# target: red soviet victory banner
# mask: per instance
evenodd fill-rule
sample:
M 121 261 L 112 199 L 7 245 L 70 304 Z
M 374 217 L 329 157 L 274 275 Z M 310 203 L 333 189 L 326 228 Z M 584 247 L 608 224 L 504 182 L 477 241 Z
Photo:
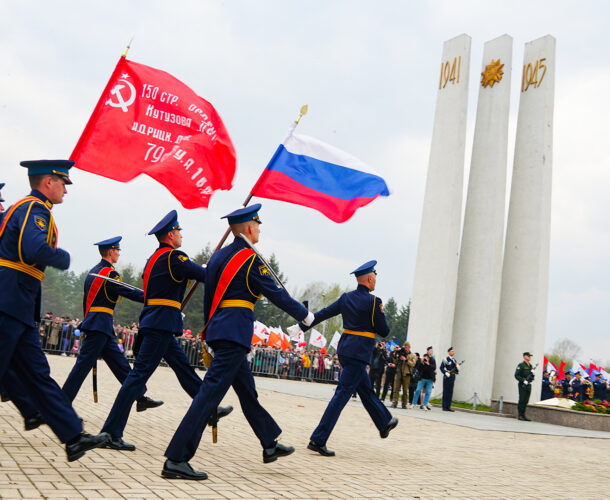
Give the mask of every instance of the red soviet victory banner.
M 128 60 L 121 57 L 94 110 L 71 156 L 77 168 L 123 182 L 128 181 L 141 174 L 146 174 L 162 184 L 187 208 L 207 207 L 211 196 L 216 189 L 231 189 L 236 163 L 235 150 L 224 124 L 213 106 L 180 81 L 166 72 Z

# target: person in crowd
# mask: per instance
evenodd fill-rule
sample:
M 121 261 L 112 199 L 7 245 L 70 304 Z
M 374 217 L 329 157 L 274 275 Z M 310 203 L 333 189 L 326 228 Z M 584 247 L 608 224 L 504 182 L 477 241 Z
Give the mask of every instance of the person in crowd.
M 304 352 L 302 356 L 303 370 L 302 374 L 304 380 L 310 380 L 311 360 L 307 352 Z
M 396 367 L 394 379 L 392 401 L 392 408 L 396 408 L 398 403 L 399 394 L 402 386 L 402 408 L 405 409 L 412 405 L 409 402 L 409 390 L 412 371 L 416 362 L 416 357 L 411 351 L 410 342 L 405 341 L 403 347 L 394 353 L 394 362 Z
M 562 383 L 562 397 L 570 399 L 574 399 L 574 391 L 572 387 L 573 374 L 570 370 L 566 374 L 564 379 Z
M 44 277 L 44 270 L 48 266 L 63 270 L 68 269 L 70 262 L 70 254 L 57 246 L 58 232 L 52 214 L 53 205 L 61 203 L 67 191 L 65 186 L 71 184 L 69 170 L 75 162 L 67 160 L 42 160 L 20 162 L 28 170 L 29 182 L 32 189 L 30 195 L 14 203 L 3 217 L 0 227 L 0 337 L 2 344 L 0 351 L 0 380 L 10 392 L 14 378 L 22 383 L 25 393 L 61 442 L 65 443 L 68 462 L 82 458 L 86 451 L 104 445 L 110 437 L 105 433 L 94 435 L 83 433 L 82 422 L 74 410 L 70 402 L 50 375 L 50 367 L 41 347 L 39 334 L 36 323 L 40 321 L 41 286 Z
M 443 384 L 442 407 L 443 411 L 454 411 L 451 407 L 454 385 L 456 376 L 459 372 L 459 366 L 454 356 L 455 352 L 453 347 L 448 348 L 448 356 L 441 362 L 440 370 L 443 375 Z
M 389 360 L 389 355 L 387 350 L 385 341 L 381 341 L 376 343 L 375 347 L 373 351 L 369 374 L 372 386 L 378 398 L 380 398 L 382 378 L 384 374 L 385 368 Z
M 277 287 L 266 265 L 249 247 L 245 238 L 253 244 L 258 243 L 261 223 L 258 213 L 262 204 L 256 204 L 235 211 L 225 216 L 235 237 L 232 243 L 213 254 L 208 263 L 204 294 L 204 323 L 208 325 L 205 333 L 207 342 L 214 351 L 214 357 L 199 391 L 171 440 L 165 452 L 166 460 L 162 472 L 163 477 L 174 479 L 200 480 L 208 478 L 206 473 L 193 470 L 188 461 L 196 454 L 207 421 L 228 390 L 232 386 L 238 397 L 245 416 L 263 448 L 263 463 L 269 463 L 295 452 L 293 447 L 282 445 L 277 440 L 282 430 L 259 402 L 253 377 L 246 360 L 246 355 L 250 348 L 254 318 L 254 303 L 263 295 L 275 305 L 305 325 L 310 326 L 315 317 L 302 304 L 291 297 L 285 289 Z
M 389 361 L 386 368 L 386 375 L 383 389 L 382 394 L 380 399 L 383 403 L 387 395 L 389 389 L 390 391 L 390 400 L 393 401 L 394 397 L 394 380 L 396 372 L 396 360 L 395 355 L 400 349 L 399 345 L 395 345 L 393 350 L 390 354 Z
M 585 373 L 583 376 L 582 386 L 582 390 L 581 401 L 585 401 L 593 399 L 594 391 L 593 383 L 590 380 L 589 374 Z
M 100 357 L 104 360 L 118 381 L 123 384 L 132 369 L 119 346 L 115 332 L 120 331 L 122 336 L 123 327 L 113 328 L 113 313 L 120 296 L 143 304 L 144 297 L 142 291 L 129 288 L 92 275 L 96 274 L 120 281 L 120 275 L 114 268 L 120 257 L 120 247 L 121 235 L 94 243 L 102 259 L 89 271 L 84 283 L 83 306 L 84 318 L 79 329 L 84 332 L 85 340 L 76 362 L 62 387 L 63 391 L 72 402 L 78 393 L 85 379 Z M 137 397 L 137 412 L 141 411 L 159 406 L 164 402 L 152 400 L 142 394 Z M 115 449 L 131 449 L 131 447 L 120 438 L 114 438 L 104 446 Z
M 550 378 L 549 372 L 546 370 L 544 370 L 543 374 L 541 394 L 541 400 L 545 400 L 549 399 L 554 398 L 553 382 Z
M 319 453 L 324 456 L 335 456 L 334 452 L 327 449 L 326 443 L 343 409 L 354 392 L 358 393 L 364 406 L 380 433 L 381 438 L 387 438 L 390 431 L 397 426 L 398 421 L 376 397 L 365 367 L 370 364 L 375 342 L 375 336 L 387 337 L 389 330 L 383 309 L 382 301 L 372 293 L 376 287 L 377 274 L 375 270 L 376 261 L 369 261 L 352 272 L 356 278 L 358 285 L 356 290 L 343 294 L 337 301 L 316 313 L 314 322 L 310 325 L 302 326 L 303 331 L 312 326 L 337 315 L 342 314 L 344 332 L 339 341 L 337 352 L 342 370 L 337 388 L 323 415 L 319 424 L 311 435 L 308 449 Z
M 419 352 L 415 352 L 416 361 L 414 366 L 412 370 L 409 388 L 409 402 L 411 406 L 415 404 L 416 406 L 420 402 L 414 401 L 414 397 L 420 378 L 421 378 L 420 373 L 421 360 Z
M 523 361 L 518 365 L 514 375 L 518 383 L 519 398 L 518 405 L 518 419 L 524 421 L 529 421 L 525 414 L 527 404 L 528 404 L 531 392 L 531 384 L 534 378 L 533 368 L 530 362 L 532 354 L 529 352 L 523 352 Z
M 594 389 L 594 398 L 599 400 L 604 401 L 608 399 L 608 390 L 606 382 L 602 379 L 602 373 L 596 373 L 596 378 L 593 383 Z
M 206 269 L 190 260 L 186 253 L 178 250 L 182 245 L 182 237 L 176 211 L 172 210 L 148 232 L 149 236 L 154 234 L 159 243 L 159 247 L 148 260 L 144 268 L 143 283 L 144 306 L 139 321 L 142 340 L 133 368 L 128 374 L 115 400 L 111 410 L 103 427 L 103 431 L 111 435 L 113 443 L 121 444 L 114 449 L 131 451 L 135 449 L 135 445 L 123 442 L 122 437 L 133 403 L 144 394 L 146 382 L 154 372 L 163 357 L 175 373 L 183 389 L 193 398 L 198 394 L 201 382 L 175 338 L 183 332 L 183 320 L 181 312 L 181 303 L 184 296 L 188 280 L 205 281 Z M 224 416 L 233 411 L 231 407 L 219 409 L 218 417 Z
M 584 399 L 582 398 L 583 394 L 583 381 L 582 374 L 580 371 L 576 373 L 574 379 L 572 379 L 571 384 L 573 399 L 576 401 L 580 402 Z
M 414 397 L 414 404 L 418 404 L 420 400 L 421 391 L 425 391 L 425 395 L 423 403 L 420 404 L 420 409 L 427 410 L 431 410 L 429 402 L 436 377 L 436 362 L 433 356 L 433 347 L 429 346 L 418 367 L 420 379 L 418 383 Z

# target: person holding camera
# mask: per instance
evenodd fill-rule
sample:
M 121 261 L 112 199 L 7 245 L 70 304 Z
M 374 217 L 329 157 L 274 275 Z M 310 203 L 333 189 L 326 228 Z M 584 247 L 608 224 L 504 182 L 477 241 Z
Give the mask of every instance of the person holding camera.
M 429 346 L 418 367 L 420 373 L 420 377 L 414 397 L 414 404 L 420 401 L 420 395 L 422 390 L 425 390 L 425 396 L 423 404 L 420 405 L 420 409 L 431 410 L 428 404 L 430 399 L 436 376 L 436 362 L 433 356 L 433 350 L 432 346 Z
M 531 421 L 525 415 L 526 407 L 529 401 L 531 390 L 531 384 L 534 379 L 533 367 L 530 362 L 532 354 L 529 352 L 523 352 L 523 362 L 519 363 L 515 372 L 515 377 L 518 381 L 519 400 L 518 403 L 518 420 L 525 421 Z
M 402 385 L 403 394 L 402 395 L 402 408 L 406 410 L 408 401 L 408 395 L 412 370 L 416 362 L 416 357 L 410 350 L 410 344 L 407 340 L 402 348 L 394 353 L 393 355 L 396 366 L 396 372 L 394 380 L 394 387 L 392 399 L 392 408 L 396 408 L 400 391 Z
M 387 350 L 385 341 L 379 341 L 376 345 L 373 351 L 372 359 L 370 367 L 369 376 L 374 391 L 377 397 L 380 398 L 381 388 L 381 383 L 385 368 L 389 360 L 389 354 Z

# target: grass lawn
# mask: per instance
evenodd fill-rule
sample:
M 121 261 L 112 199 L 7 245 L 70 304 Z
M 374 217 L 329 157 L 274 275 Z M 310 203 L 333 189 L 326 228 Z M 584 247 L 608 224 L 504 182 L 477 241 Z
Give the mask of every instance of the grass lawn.
M 452 401 L 452 406 L 467 409 L 473 409 L 472 403 L 461 402 L 457 401 Z M 476 411 L 485 411 L 489 412 L 492 410 L 489 406 L 481 404 L 482 403 L 477 403 Z M 431 399 L 429 403 L 441 405 L 443 401 L 439 398 Z

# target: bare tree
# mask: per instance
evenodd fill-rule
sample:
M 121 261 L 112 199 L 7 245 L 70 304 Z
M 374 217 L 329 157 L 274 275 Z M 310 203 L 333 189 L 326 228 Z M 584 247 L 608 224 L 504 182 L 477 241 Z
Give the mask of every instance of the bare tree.
M 568 338 L 564 338 L 555 342 L 555 343 L 551 351 L 552 354 L 558 356 L 560 359 L 573 361 L 581 356 L 582 352 L 582 348 L 574 342 Z

